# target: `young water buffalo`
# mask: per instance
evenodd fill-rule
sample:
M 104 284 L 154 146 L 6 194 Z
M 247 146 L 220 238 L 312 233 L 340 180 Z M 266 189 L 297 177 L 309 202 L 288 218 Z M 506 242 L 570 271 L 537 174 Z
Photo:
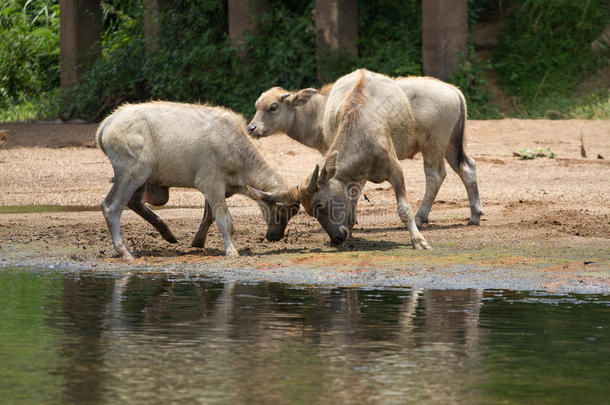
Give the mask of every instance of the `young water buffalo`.
M 268 226 L 266 237 L 269 241 L 282 239 L 288 221 L 299 209 L 298 194 L 266 162 L 247 136 L 243 117 L 222 107 L 164 102 L 153 102 L 122 106 L 101 123 L 96 134 L 97 143 L 108 157 L 114 170 L 114 182 L 101 207 L 118 254 L 125 259 L 133 259 L 123 240 L 120 228 L 120 216 L 126 205 L 156 228 L 165 240 L 175 243 L 176 239 L 162 219 L 146 206 L 145 201 L 160 206 L 169 200 L 169 187 L 195 187 L 205 195 L 204 218 L 191 245 L 203 248 L 209 227 L 215 219 L 223 239 L 227 256 L 239 256 L 231 238 L 233 231 L 232 221 L 225 199 L 237 193 L 246 195 L 258 202 Z
M 324 132 L 328 134 L 336 134 L 322 164 L 317 166 L 311 176 L 303 183 L 308 185 L 300 190 L 300 200 L 307 212 L 317 218 L 329 235 L 333 244 L 341 244 L 347 239 L 353 224 L 353 215 L 361 189 L 366 181 L 379 182 L 388 181 L 392 186 L 396 196 L 399 216 L 410 232 L 412 245 L 416 249 L 431 249 L 419 231 L 407 200 L 403 173 L 396 152 L 412 149 L 419 140 L 413 136 L 413 121 L 408 100 L 396 83 L 388 77 L 361 69 L 339 79 L 333 86 L 327 98 L 323 124 Z
M 414 122 L 413 131 L 395 135 L 405 138 L 393 146 L 399 159 L 412 158 L 417 152 L 422 151 L 426 181 L 426 188 L 424 197 L 415 217 L 418 226 L 428 222 L 430 210 L 446 174 L 444 163 L 445 158 L 452 169 L 458 173 L 466 189 L 469 198 L 471 214 L 469 224 L 478 225 L 483 212 L 477 186 L 475 162 L 465 153 L 463 145 L 466 116 L 466 103 L 463 95 L 458 88 L 433 78 L 425 77 L 408 77 L 394 79 L 408 98 Z M 294 92 L 289 92 L 277 86 L 263 93 L 256 102 L 256 114 L 247 128 L 254 138 L 267 136 L 278 132 L 284 132 L 290 137 L 325 154 L 333 143 L 336 132 L 324 130 L 324 114 L 326 110 L 328 97 L 333 85 L 327 85 L 319 91 L 309 88 Z M 407 135 L 412 136 L 413 140 L 406 140 Z

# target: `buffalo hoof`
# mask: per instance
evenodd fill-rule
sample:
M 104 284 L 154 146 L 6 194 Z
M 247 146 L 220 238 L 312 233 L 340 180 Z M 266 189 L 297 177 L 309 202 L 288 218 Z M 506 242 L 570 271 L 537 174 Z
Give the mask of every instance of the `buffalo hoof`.
M 193 240 L 191 244 L 191 247 L 196 248 L 204 248 L 204 241 L 197 240 Z
M 119 259 L 120 258 L 124 260 L 131 261 L 135 260 L 134 256 L 131 253 L 127 252 L 119 255 Z
M 428 218 L 424 218 L 418 215 L 416 215 L 415 218 L 415 222 L 417 227 L 419 228 L 424 224 L 430 223 Z
M 477 214 L 472 214 L 469 220 L 468 225 L 480 225 L 480 218 L 483 213 L 482 212 Z
M 227 250 L 226 253 L 226 257 L 238 257 L 240 256 L 237 250 Z
M 417 250 L 432 250 L 432 247 L 428 244 L 426 240 L 422 238 L 421 239 L 413 238 L 412 238 L 411 242 L 414 249 Z

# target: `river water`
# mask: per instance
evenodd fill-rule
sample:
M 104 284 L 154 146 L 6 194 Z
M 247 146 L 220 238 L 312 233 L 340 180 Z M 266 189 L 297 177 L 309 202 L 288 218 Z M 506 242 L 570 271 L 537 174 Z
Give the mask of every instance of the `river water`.
M 242 284 L 176 275 L 146 273 L 106 274 L 38 269 L 0 268 L 0 403 L 17 404 L 402 404 L 406 403 L 603 404 L 610 398 L 610 295 L 553 294 L 530 291 L 482 290 L 433 290 L 312 287 L 301 287 L 272 283 Z

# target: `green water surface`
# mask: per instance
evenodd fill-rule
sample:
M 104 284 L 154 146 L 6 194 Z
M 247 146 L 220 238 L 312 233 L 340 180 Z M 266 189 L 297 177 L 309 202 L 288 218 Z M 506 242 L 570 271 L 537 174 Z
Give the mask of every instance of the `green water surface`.
M 610 299 L 603 295 L 554 295 L 546 293 L 487 290 L 446 290 L 315 288 L 271 284 L 235 284 L 175 275 L 143 273 L 119 275 L 37 269 L 0 268 L 0 404 L 149 404 L 190 403 L 213 404 L 401 404 L 405 403 L 602 404 L 610 399 Z

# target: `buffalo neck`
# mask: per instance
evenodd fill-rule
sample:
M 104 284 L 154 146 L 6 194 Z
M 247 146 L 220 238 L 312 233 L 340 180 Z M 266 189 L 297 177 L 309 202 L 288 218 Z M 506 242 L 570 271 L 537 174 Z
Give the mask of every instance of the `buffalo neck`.
M 265 192 L 271 192 L 288 189 L 284 179 L 268 164 L 254 144 L 248 140 L 241 152 L 241 158 L 243 163 L 244 181 L 244 187 L 249 186 Z M 252 197 L 248 191 L 244 189 L 244 194 Z
M 322 125 L 324 112 L 328 95 L 316 94 L 304 105 L 295 108 L 295 110 L 291 125 L 286 132 L 288 136 L 305 145 L 313 148 L 317 150 L 322 154 L 326 153 L 329 147 L 324 140 Z

